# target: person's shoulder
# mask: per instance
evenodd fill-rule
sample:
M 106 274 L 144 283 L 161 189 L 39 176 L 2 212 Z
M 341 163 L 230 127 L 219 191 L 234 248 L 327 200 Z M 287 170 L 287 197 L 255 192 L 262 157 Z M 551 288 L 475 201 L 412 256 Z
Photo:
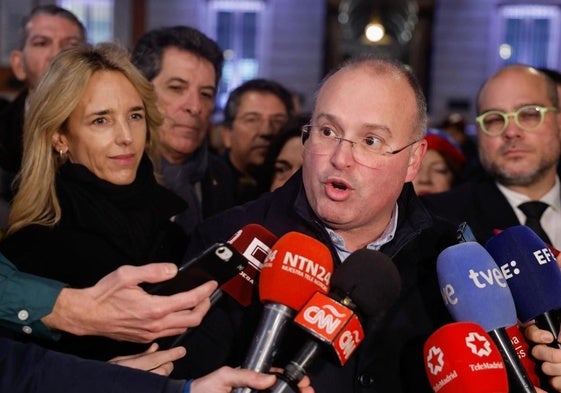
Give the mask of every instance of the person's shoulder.
M 15 118 L 23 117 L 23 114 L 25 110 L 25 104 L 28 94 L 27 90 L 24 90 L 17 95 L 13 100 L 8 102 L 8 103 L 3 105 L 0 110 L 0 118 L 4 121 L 11 120 Z

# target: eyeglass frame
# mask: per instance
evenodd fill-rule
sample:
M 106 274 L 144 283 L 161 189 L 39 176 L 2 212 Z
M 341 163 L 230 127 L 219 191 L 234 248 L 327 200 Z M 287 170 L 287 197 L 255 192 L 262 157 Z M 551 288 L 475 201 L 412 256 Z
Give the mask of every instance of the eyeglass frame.
M 377 152 L 373 151 L 372 150 L 372 154 L 383 156 L 388 156 L 395 155 L 403 151 L 407 148 L 420 141 L 424 139 L 424 137 L 419 139 L 415 140 L 400 148 L 394 150 Z M 310 124 L 307 124 L 301 127 L 302 135 L 302 143 L 304 144 L 310 136 L 310 132 L 313 127 L 317 128 L 322 126 L 314 126 Z M 351 149 L 359 141 L 355 141 L 339 136 L 329 137 L 337 141 L 339 145 L 343 141 L 348 141 L 351 145 Z M 359 138 L 362 139 L 367 139 L 365 138 Z M 353 156 L 354 159 L 354 153 Z
M 545 116 L 547 112 L 557 112 L 560 110 L 555 107 L 546 107 L 546 106 L 530 104 L 531 105 L 525 105 L 512 112 L 505 112 L 494 110 L 487 111 L 476 117 L 475 119 L 478 124 L 480 128 L 486 135 L 493 136 L 500 136 L 505 132 L 509 125 L 509 118 L 513 117 L 515 124 L 520 128 L 525 131 L 532 131 L 541 126 L 545 120 Z M 533 108 L 537 109 L 540 114 L 540 120 L 538 124 L 534 127 L 530 128 L 523 126 L 519 123 L 518 117 L 520 113 L 524 110 L 529 108 Z M 503 118 L 504 122 L 503 127 L 501 131 L 497 133 L 493 133 L 489 132 L 483 124 L 484 117 L 488 116 L 490 114 L 495 114 L 499 115 Z

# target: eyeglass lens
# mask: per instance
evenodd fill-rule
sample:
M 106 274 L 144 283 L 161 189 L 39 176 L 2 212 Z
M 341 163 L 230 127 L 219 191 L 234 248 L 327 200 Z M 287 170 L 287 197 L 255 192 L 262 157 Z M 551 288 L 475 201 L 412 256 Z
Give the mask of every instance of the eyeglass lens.
M 481 124 L 485 131 L 491 134 L 500 134 L 508 127 L 509 117 L 513 117 L 516 124 L 521 128 L 525 130 L 531 130 L 540 126 L 543 121 L 545 110 L 535 106 L 523 107 L 515 112 L 510 113 L 506 113 L 495 111 L 484 114 Z

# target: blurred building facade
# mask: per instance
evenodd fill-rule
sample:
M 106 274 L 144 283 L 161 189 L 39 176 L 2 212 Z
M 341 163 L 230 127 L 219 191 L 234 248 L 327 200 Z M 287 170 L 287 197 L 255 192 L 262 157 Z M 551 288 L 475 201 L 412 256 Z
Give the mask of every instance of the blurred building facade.
M 71 9 L 85 20 L 92 40 L 114 39 L 130 47 L 144 31 L 160 26 L 184 24 L 196 27 L 218 41 L 225 51 L 226 63 L 219 98 L 219 107 L 223 104 L 230 90 L 249 78 L 264 77 L 278 80 L 304 99 L 304 110 L 310 110 L 316 85 L 326 73 L 347 57 L 362 53 L 375 53 L 398 58 L 411 66 L 421 82 L 428 98 L 430 116 L 435 124 L 451 112 L 458 112 L 470 120 L 475 117 L 474 99 L 479 87 L 486 77 L 502 65 L 511 62 L 521 62 L 556 69 L 561 69 L 561 0 L 521 1 L 509 0 L 57 0 L 0 0 L 0 91 L 9 96 L 18 88 L 10 77 L 8 60 L 10 51 L 17 42 L 17 31 L 21 18 L 36 4 L 55 3 Z M 368 40 L 365 33 L 367 26 L 372 40 Z

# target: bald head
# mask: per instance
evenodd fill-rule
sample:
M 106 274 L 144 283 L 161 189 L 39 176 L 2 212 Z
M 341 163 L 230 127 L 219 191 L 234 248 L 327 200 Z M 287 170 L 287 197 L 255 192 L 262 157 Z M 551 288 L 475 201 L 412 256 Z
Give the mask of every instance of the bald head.
M 505 67 L 496 72 L 483 83 L 477 95 L 477 113 L 481 113 L 496 108 L 486 108 L 483 104 L 490 93 L 497 89 L 497 86 L 506 86 L 510 83 L 514 83 L 515 88 L 517 81 L 526 80 L 532 83 L 536 83 L 544 91 L 546 96 L 550 102 L 551 106 L 558 107 L 559 101 L 555 82 L 545 74 L 533 67 L 520 64 L 513 64 Z

